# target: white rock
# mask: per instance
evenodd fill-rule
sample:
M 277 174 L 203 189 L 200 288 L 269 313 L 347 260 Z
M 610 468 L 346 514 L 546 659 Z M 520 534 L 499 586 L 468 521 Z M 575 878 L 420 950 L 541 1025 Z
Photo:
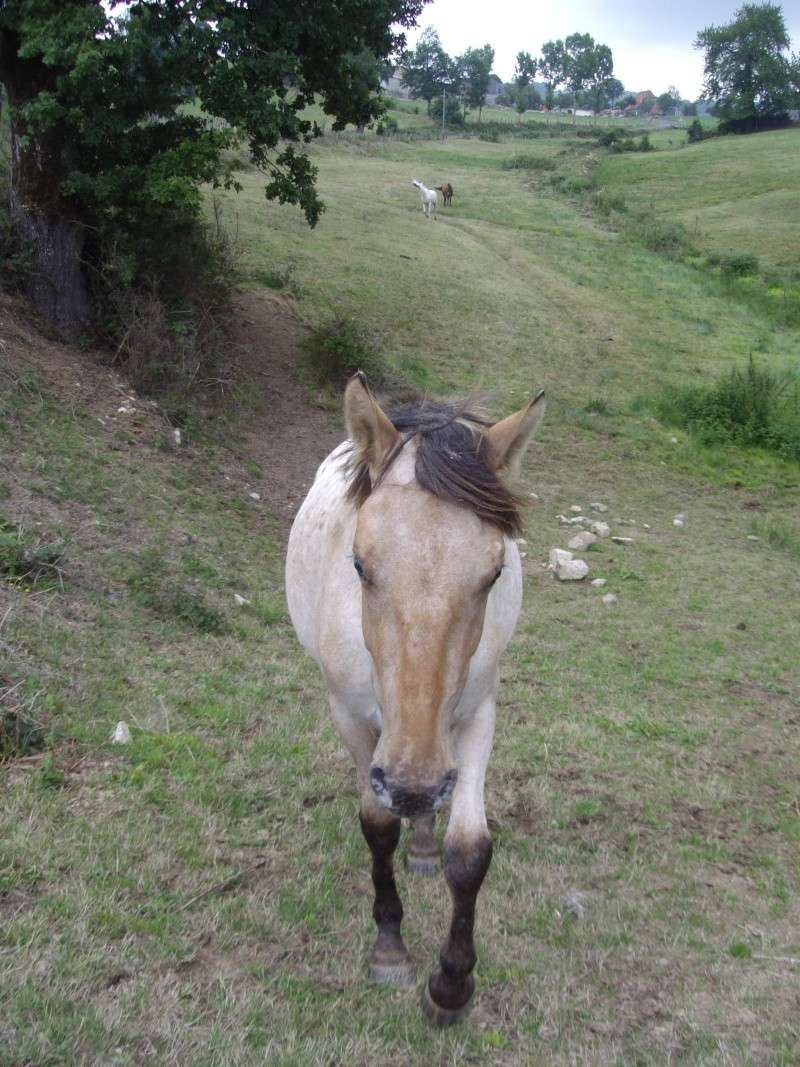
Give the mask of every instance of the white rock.
M 254 500 L 258 501 L 262 498 L 259 496 L 261 495 L 256 492 L 249 492 L 249 497 Z
M 121 414 L 134 414 L 136 410 L 134 406 L 127 402 L 118 408 L 117 412 Z
M 634 538 L 618 536 L 612 536 L 611 539 L 614 543 L 625 546 L 629 546 L 635 544 Z
M 233 595 L 235 603 L 239 606 L 251 605 L 251 601 L 237 593 L 234 593 Z
M 562 914 L 570 915 L 579 920 L 585 916 L 587 909 L 587 895 L 580 891 L 573 889 L 562 896 L 558 902 L 559 908 Z
M 589 507 L 593 510 L 600 513 L 604 513 L 608 510 L 607 506 L 599 502 L 593 502 L 595 503 L 590 503 Z
M 116 725 L 111 737 L 112 743 L 119 744 L 126 744 L 131 742 L 131 736 L 129 728 L 125 721 L 119 721 Z
M 583 510 L 581 506 L 577 505 L 573 505 L 568 509 L 572 512 L 576 514 L 580 514 Z
M 178 428 L 174 428 L 172 434 L 174 443 L 178 448 L 181 444 L 181 430 Z
M 582 580 L 588 574 L 589 570 L 588 566 L 585 561 L 578 559 L 573 559 L 559 563 L 555 569 L 554 573 L 557 578 L 562 581 Z
M 534 492 L 530 492 L 529 495 L 530 498 L 535 501 L 539 501 L 540 500 L 540 496 L 536 493 Z
M 650 530 L 651 528 L 652 527 L 648 524 L 646 523 L 642 523 L 643 527 L 646 530 Z
M 676 444 L 678 444 L 678 438 L 674 436 L 673 435 L 670 439 L 671 443 Z
M 607 579 L 602 578 L 598 578 L 591 581 L 590 585 L 594 587 L 604 587 L 607 583 Z
M 573 560 L 573 554 L 572 552 L 557 548 L 550 549 L 549 558 L 549 566 L 551 570 L 556 570 L 559 564 Z
M 759 541 L 762 539 L 758 536 L 754 535 L 747 535 L 747 540 L 752 541 Z
M 568 520 L 568 524 L 572 526 L 578 526 L 582 525 L 587 521 L 583 515 L 579 515 L 575 517 Z
M 602 602 L 607 605 L 612 605 L 618 603 L 618 598 L 616 594 L 612 593 L 606 593 L 602 598 Z
M 585 551 L 588 546 L 597 542 L 598 539 L 596 535 L 587 531 L 582 531 L 570 539 L 567 547 L 572 550 L 581 551 Z
M 672 520 L 673 526 L 680 528 L 685 525 L 683 517 L 682 519 L 677 517 Z
M 515 540 L 517 545 L 526 545 L 527 543 L 526 539 L 522 538 L 518 538 L 516 539 Z
M 601 538 L 607 538 L 610 534 L 610 528 L 608 524 L 601 521 L 591 523 L 590 527 L 590 531 L 598 537 Z

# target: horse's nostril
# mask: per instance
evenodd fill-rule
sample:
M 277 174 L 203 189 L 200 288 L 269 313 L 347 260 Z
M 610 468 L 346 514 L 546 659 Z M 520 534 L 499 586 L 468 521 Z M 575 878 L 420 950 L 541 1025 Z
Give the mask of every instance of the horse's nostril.
M 381 793 L 387 790 L 385 773 L 382 768 L 378 766 L 373 766 L 370 771 L 370 782 L 374 791 L 377 793 Z

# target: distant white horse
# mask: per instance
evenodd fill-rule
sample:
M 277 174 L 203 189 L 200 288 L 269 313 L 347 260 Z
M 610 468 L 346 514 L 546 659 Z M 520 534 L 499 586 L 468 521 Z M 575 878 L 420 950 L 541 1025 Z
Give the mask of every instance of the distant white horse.
M 420 180 L 414 179 L 411 184 L 419 189 L 420 193 L 423 212 L 428 219 L 433 218 L 435 222 L 435 215 L 437 207 L 437 201 L 436 190 L 427 188 Z

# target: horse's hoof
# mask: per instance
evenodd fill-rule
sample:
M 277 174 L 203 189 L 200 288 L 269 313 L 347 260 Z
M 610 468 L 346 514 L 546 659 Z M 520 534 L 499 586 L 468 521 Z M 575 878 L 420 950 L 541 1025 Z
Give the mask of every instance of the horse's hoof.
M 445 1027 L 453 1025 L 459 1022 L 469 1014 L 472 1004 L 472 997 L 460 1008 L 452 1010 L 443 1008 L 438 1005 L 432 1000 L 427 983 L 423 989 L 421 1001 L 422 1010 L 430 1022 L 437 1027 Z
M 412 962 L 383 962 L 369 960 L 369 972 L 372 979 L 378 983 L 405 986 L 410 986 L 416 983 L 416 969 Z
M 437 875 L 441 870 L 441 861 L 439 855 L 425 856 L 416 856 L 408 854 L 406 862 L 407 868 L 410 874 L 422 877 L 431 877 Z

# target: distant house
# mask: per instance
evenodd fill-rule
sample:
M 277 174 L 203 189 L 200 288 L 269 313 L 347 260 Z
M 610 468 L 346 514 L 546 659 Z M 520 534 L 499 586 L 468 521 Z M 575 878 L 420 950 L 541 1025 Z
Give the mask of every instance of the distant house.
M 486 105 L 495 106 L 498 98 L 503 90 L 503 81 L 496 75 L 491 73 L 485 101 Z
M 390 77 L 381 79 L 381 86 L 386 93 L 390 96 L 408 99 L 410 95 L 409 89 L 404 86 L 402 82 L 402 69 L 398 68 Z
M 638 117 L 642 115 L 652 113 L 652 109 L 656 106 L 656 96 L 651 90 L 645 90 L 635 94 L 633 102 L 624 109 L 624 115 L 630 117 Z

